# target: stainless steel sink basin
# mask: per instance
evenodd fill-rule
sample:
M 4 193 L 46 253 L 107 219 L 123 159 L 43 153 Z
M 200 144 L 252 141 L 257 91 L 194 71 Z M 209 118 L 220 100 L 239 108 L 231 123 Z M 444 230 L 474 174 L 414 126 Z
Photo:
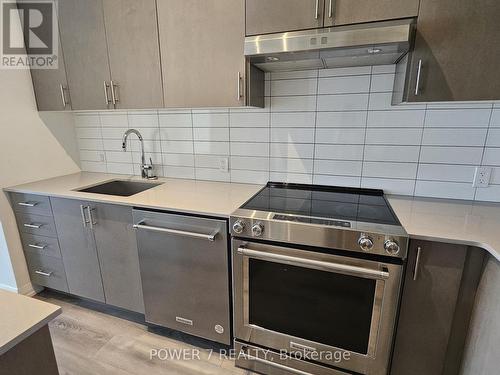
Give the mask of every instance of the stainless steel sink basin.
M 122 180 L 114 180 L 90 187 L 76 190 L 82 192 L 95 193 L 100 194 L 120 196 L 131 196 L 154 187 L 161 185 L 161 183 L 155 183 L 134 181 Z

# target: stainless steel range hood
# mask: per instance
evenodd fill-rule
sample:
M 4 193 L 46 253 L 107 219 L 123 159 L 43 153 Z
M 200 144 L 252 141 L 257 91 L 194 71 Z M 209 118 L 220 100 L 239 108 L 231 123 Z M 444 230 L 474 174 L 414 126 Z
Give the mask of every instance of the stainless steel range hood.
M 250 63 L 267 72 L 359 66 L 392 64 L 396 63 L 410 50 L 415 32 L 415 19 L 402 19 L 404 20 L 386 21 L 373 23 L 333 27 L 309 30 L 252 36 L 245 39 L 245 53 Z

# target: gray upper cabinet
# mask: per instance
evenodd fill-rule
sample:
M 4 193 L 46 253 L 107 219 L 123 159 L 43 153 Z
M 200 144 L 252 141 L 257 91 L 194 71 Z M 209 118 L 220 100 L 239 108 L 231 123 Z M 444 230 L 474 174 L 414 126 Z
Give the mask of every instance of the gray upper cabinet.
M 329 0 L 325 0 L 325 15 L 324 22 L 325 26 L 343 25 L 368 22 L 413 17 L 418 16 L 419 4 L 419 0 Z
M 500 2 L 493 0 L 461 1 L 448 0 L 421 0 L 414 51 L 407 58 L 398 64 L 393 103 L 408 102 L 500 100 L 500 79 L 498 79 L 498 63 L 500 59 L 500 36 L 498 22 L 500 11 Z
M 202 2 L 194 0 L 157 1 L 164 95 L 166 107 L 212 107 L 217 106 L 232 107 L 245 105 L 245 85 L 246 65 L 244 55 L 244 0 L 207 0 Z
M 68 284 L 69 292 L 78 296 L 102 302 L 105 301 L 100 269 L 94 238 L 93 232 L 90 227 L 89 211 L 84 209 L 90 205 L 86 202 L 68 199 L 51 198 L 51 202 L 62 256 Z
M 158 38 L 155 0 L 103 0 L 104 14 L 106 33 L 114 96 L 116 108 L 140 109 L 145 108 L 156 108 L 163 107 L 163 98 Z
M 71 110 L 71 100 L 68 85 L 63 51 L 60 43 L 59 42 L 58 57 L 58 69 L 32 69 L 31 73 L 37 105 L 39 111 L 54 111 Z
M 103 284 L 106 298 L 106 303 L 140 313 L 144 313 L 144 308 L 136 237 L 132 224 L 132 208 L 127 206 L 92 203 L 94 223 L 94 234 L 99 258 Z
M 104 84 L 110 80 L 110 74 L 103 13 L 102 0 L 60 0 L 59 5 L 59 19 L 61 39 L 66 65 L 68 83 L 71 90 L 72 108 L 76 110 L 99 109 L 106 109 L 111 105 L 111 100 L 106 100 L 106 96 L 110 97 L 109 88 L 105 94 Z
M 324 0 L 246 0 L 246 36 L 306 29 L 317 28 L 323 26 L 324 7 Z

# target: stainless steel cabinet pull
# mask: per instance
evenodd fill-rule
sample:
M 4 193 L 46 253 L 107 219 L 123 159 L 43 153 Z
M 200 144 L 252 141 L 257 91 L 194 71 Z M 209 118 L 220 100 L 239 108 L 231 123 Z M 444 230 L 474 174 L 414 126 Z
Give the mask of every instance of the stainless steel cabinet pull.
M 111 102 L 108 96 L 108 89 L 110 85 L 105 81 L 104 80 L 103 87 L 104 85 L 104 89 L 105 101 L 106 105 L 109 105 Z
M 335 0 L 329 0 L 328 16 L 329 18 L 333 18 L 333 1 Z
M 311 373 L 292 368 L 278 363 L 272 362 L 268 360 L 246 354 L 244 354 L 244 357 L 248 360 L 258 362 L 278 369 L 283 370 L 287 373 L 289 373 L 299 375 L 314 375 Z
M 67 91 L 67 87 L 66 87 L 62 84 L 60 84 L 60 91 L 61 97 L 63 108 L 67 108 L 65 107 L 70 103 L 66 101 L 65 92 L 66 89 Z
M 418 63 L 417 75 L 416 79 L 415 96 L 421 95 L 420 94 L 420 85 L 422 69 L 422 60 L 420 59 Z
M 38 202 L 19 202 L 17 203 L 19 206 L 30 207 L 34 207 L 38 205 Z
M 319 0 L 316 0 L 315 5 L 315 19 L 318 19 L 319 17 Z
M 90 227 L 92 230 L 97 223 L 94 219 L 92 213 L 95 210 L 89 206 L 84 207 L 87 209 L 88 215 L 88 222 L 90 226 Z
M 28 244 L 28 247 L 34 248 L 39 250 L 43 250 L 47 248 L 47 245 L 30 244 Z
M 119 101 L 118 97 L 115 91 L 115 87 L 118 87 L 118 85 L 116 82 L 112 81 L 110 81 L 110 86 L 112 98 L 112 101 L 113 105 L 116 105 Z
M 86 217 L 85 212 L 86 207 L 82 205 L 80 205 L 80 209 L 82 220 L 83 226 L 86 227 L 89 222 Z
M 218 231 L 211 234 L 204 234 L 173 229 L 158 227 L 146 225 L 142 222 L 141 223 L 132 225 L 135 229 L 139 229 L 158 232 L 171 234 L 196 238 L 205 239 L 209 241 L 215 241 Z
M 241 87 L 241 83 L 242 77 L 240 72 L 238 72 L 237 77 L 237 101 L 240 101 L 242 98 Z
M 23 226 L 29 228 L 39 229 L 44 225 L 42 224 L 26 223 L 24 223 Z
M 291 256 L 271 253 L 254 250 L 247 248 L 239 247 L 237 252 L 245 256 L 266 260 L 273 260 L 286 262 L 290 262 L 304 266 L 317 267 L 321 269 L 357 276 L 374 279 L 389 279 L 389 272 L 386 271 L 370 269 L 346 264 L 333 263 L 309 259 L 299 258 Z
M 413 275 L 413 280 L 416 281 L 418 277 L 420 265 L 420 261 L 422 249 L 419 245 L 419 247 L 417 247 L 417 253 L 416 258 Z
M 45 272 L 41 270 L 35 270 L 35 273 L 43 276 L 49 277 L 54 273 L 52 272 Z

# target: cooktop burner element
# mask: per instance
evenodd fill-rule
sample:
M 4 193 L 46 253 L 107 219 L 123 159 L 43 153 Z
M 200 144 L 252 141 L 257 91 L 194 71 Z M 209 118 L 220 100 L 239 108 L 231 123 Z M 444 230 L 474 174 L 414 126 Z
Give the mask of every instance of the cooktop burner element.
M 338 250 L 343 250 L 402 258 L 406 257 L 408 237 L 381 190 L 269 182 L 264 188 L 231 215 L 231 227 L 233 237 L 264 240 Z

